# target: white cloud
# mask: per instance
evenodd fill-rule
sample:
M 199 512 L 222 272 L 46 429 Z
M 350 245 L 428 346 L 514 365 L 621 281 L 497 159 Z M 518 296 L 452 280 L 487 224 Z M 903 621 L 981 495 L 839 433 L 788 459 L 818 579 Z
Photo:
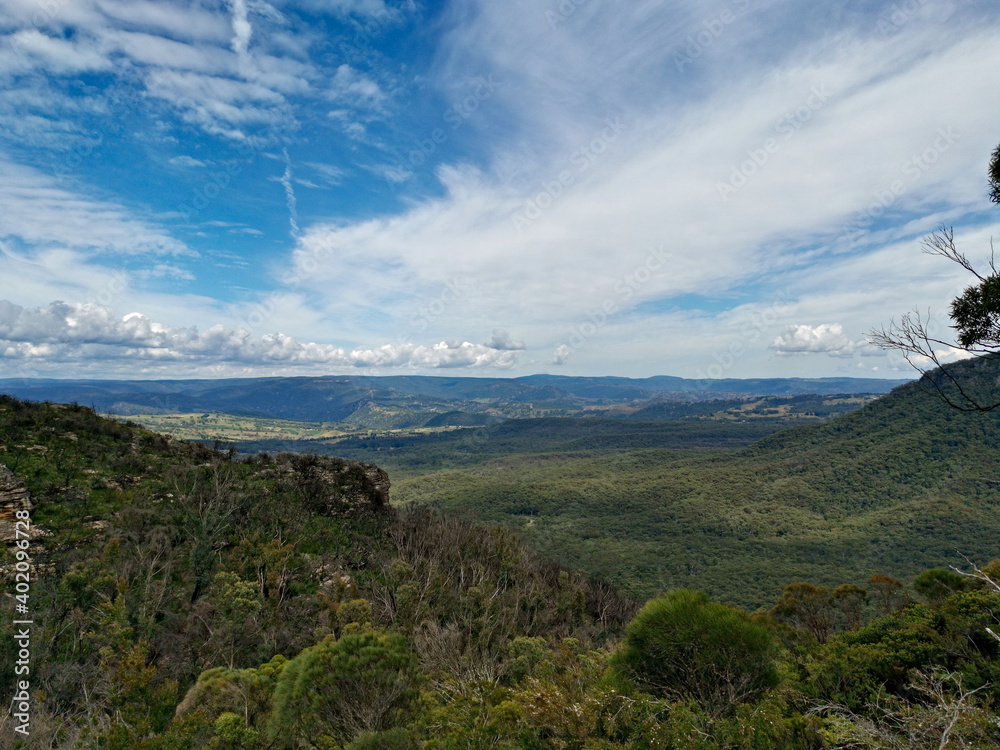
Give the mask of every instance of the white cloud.
M 46 148 L 56 153 L 69 151 L 86 142 L 84 135 L 79 132 L 79 126 L 68 120 L 59 120 L 40 115 L 8 110 L 0 113 L 0 126 L 8 143 L 20 143 L 36 148 Z
M 298 223 L 297 200 L 294 190 L 292 166 L 287 149 L 283 149 L 282 153 L 285 166 L 285 169 L 280 181 L 284 189 L 289 218 L 289 227 L 291 236 L 293 239 L 298 236 L 300 229 Z
M 285 96 L 310 94 L 311 80 L 320 76 L 310 63 L 270 54 L 265 36 L 258 45 L 250 18 L 260 18 L 263 24 L 284 24 L 287 20 L 268 3 L 230 0 L 214 11 L 197 3 L 183 3 L 106 0 L 79 0 L 36 5 L 34 11 L 23 0 L 1 0 L 0 9 L 12 5 L 16 32 L 0 39 L 0 75 L 16 76 L 22 84 L 32 75 L 46 86 L 44 75 L 61 76 L 97 71 L 116 75 L 122 92 L 141 80 L 150 96 L 173 104 L 184 121 L 199 126 L 212 135 L 243 141 L 255 130 L 265 130 L 254 135 L 274 139 L 279 132 L 292 132 L 297 124 Z M 0 100 L 0 123 L 8 119 L 24 130 L 32 128 L 58 132 L 59 127 L 46 124 L 45 118 L 25 121 L 20 111 L 5 111 Z M 80 97 L 77 91 L 57 90 L 45 97 L 51 102 L 42 108 L 51 121 L 55 104 Z M 95 86 L 93 95 L 100 100 L 108 93 Z M 63 38 L 66 28 L 74 30 L 71 38 Z
M 347 171 L 334 165 L 315 162 L 305 162 L 306 166 L 318 172 L 329 185 L 337 185 L 342 184 Z
M 194 4 L 179 5 L 159 0 L 97 0 L 96 5 L 105 16 L 117 23 L 151 33 L 156 33 L 182 40 L 207 41 L 221 44 L 229 42 L 232 31 L 230 19 L 225 15 Z M 64 8 L 60 7 L 59 16 L 63 16 Z
M 478 5 L 479 15 L 465 16 L 446 59 L 457 90 L 481 68 L 496 67 L 499 85 L 489 117 L 470 116 L 467 128 L 487 127 L 496 119 L 521 118 L 532 125 L 506 134 L 496 166 L 450 165 L 438 170 L 444 196 L 417 202 L 395 216 L 355 223 L 340 221 L 305 227 L 294 258 L 304 287 L 318 295 L 341 278 L 365 280 L 375 268 L 374 289 L 432 289 L 455 277 L 476 289 L 430 323 L 435 336 L 459 338 L 475 327 L 509 326 L 549 353 L 565 343 L 572 330 L 611 303 L 615 323 L 601 326 L 572 360 L 582 367 L 603 368 L 609 350 L 622 353 L 615 361 L 644 362 L 649 368 L 662 366 L 652 352 L 674 349 L 681 335 L 666 313 L 687 295 L 706 293 L 739 300 L 744 285 L 784 275 L 805 287 L 812 267 L 835 269 L 853 255 L 845 230 L 881 191 L 900 181 L 892 212 L 917 217 L 929 207 L 964 215 L 983 206 L 981 171 L 993 143 L 1000 105 L 987 80 L 976 74 L 987 58 L 1000 67 L 1000 53 L 992 31 L 949 30 L 928 47 L 933 31 L 916 23 L 894 38 L 824 35 L 765 69 L 748 63 L 746 79 L 733 70 L 695 98 L 678 88 L 637 98 L 646 64 L 608 63 L 607 54 L 629 50 L 629 60 L 648 54 L 658 65 L 676 49 L 668 28 L 642 28 L 643 13 L 623 14 L 600 27 L 584 6 L 559 30 L 525 31 L 524 17 L 545 17 L 538 6 L 515 3 L 516 8 Z M 778 145 L 737 194 L 722 200 L 716 184 L 770 139 Z M 321 311 L 334 321 L 374 304 L 340 291 L 326 299 Z M 766 368 L 777 329 L 760 335 L 752 354 L 741 355 L 740 370 Z M 378 313 L 399 327 L 413 295 L 387 299 L 376 291 Z M 822 297 L 832 304 L 849 293 L 855 280 L 846 278 Z M 397 184 L 411 175 L 406 167 L 381 165 L 381 175 Z M 846 321 L 843 309 L 825 307 L 804 319 Z M 337 251 L 310 273 L 301 265 L 323 247 Z M 528 47 L 543 38 L 556 54 L 539 62 Z M 656 340 L 636 344 L 639 320 L 649 320 Z M 574 81 L 583 87 L 581 94 L 543 97 L 538 87 L 574 92 Z M 614 37 L 592 52 L 597 27 Z M 696 324 L 705 332 L 724 320 L 715 314 Z M 926 170 L 909 161 L 934 148 Z M 865 311 L 875 325 L 886 308 L 869 305 Z M 732 26 L 734 45 L 754 32 Z M 686 343 L 686 353 L 707 345 L 703 337 Z M 914 251 L 897 247 L 891 254 L 896 263 Z M 612 14 L 609 6 L 594 6 L 593 14 Z M 613 66 L 615 86 L 600 67 Z M 706 52 L 702 73 L 714 65 Z M 951 125 L 955 139 L 940 140 Z M 852 330 L 868 330 L 852 318 Z M 808 110 L 801 123 L 795 113 Z
M 370 368 L 402 367 L 443 368 L 477 367 L 508 368 L 516 364 L 516 353 L 467 342 L 443 342 L 430 346 L 406 343 L 348 350 L 335 346 L 301 342 L 280 332 L 256 337 L 245 331 L 236 331 L 217 324 L 200 333 L 196 327 L 182 328 L 160 324 L 137 311 L 118 318 L 111 307 L 90 303 L 78 304 L 56 301 L 45 307 L 30 309 L 0 299 L 0 358 L 13 360 L 41 358 L 54 364 L 82 357 L 161 362 L 225 362 L 252 365 L 284 365 L 309 367 Z
M 854 341 L 848 336 L 841 324 L 828 324 L 812 325 L 800 324 L 787 326 L 785 331 L 772 341 L 771 348 L 780 356 L 821 353 L 836 357 L 851 357 L 858 353 L 864 356 L 879 356 L 882 351 L 869 344 L 866 340 Z
M 248 49 L 252 34 L 252 27 L 249 21 L 249 13 L 246 0 L 227 0 L 232 14 L 233 37 L 231 43 L 234 52 L 241 57 L 245 57 L 248 53 Z
M 414 172 L 398 165 L 380 164 L 363 167 L 368 171 L 382 178 L 391 184 L 395 185 L 404 183 L 414 176 Z
M 169 160 L 170 165 L 185 167 L 202 167 L 206 166 L 205 162 L 199 160 L 187 155 L 180 155 Z
M 386 99 L 386 94 L 373 79 L 345 63 L 338 67 L 330 83 L 329 94 L 333 99 L 367 107 L 378 108 Z
M 340 16 L 353 16 L 387 22 L 397 17 L 397 11 L 391 8 L 382 0 L 299 0 L 302 6 L 318 13 L 327 13 Z
M 134 277 L 142 279 L 149 279 L 168 278 L 177 280 L 190 281 L 195 280 L 195 275 L 188 270 L 172 264 L 158 263 L 133 272 Z
M 272 5 L 262 0 L 249 0 L 248 9 L 258 16 L 283 25 L 287 23 L 287 18 Z
M 18 280 L 19 304 L 40 305 L 52 299 L 101 300 L 100 277 L 122 262 L 134 286 L 113 303 L 180 326 L 206 318 L 238 330 L 242 307 L 272 296 L 297 296 L 271 323 L 296 341 L 334 342 L 348 353 L 358 341 L 451 341 L 442 351 L 424 346 L 431 362 L 522 350 L 521 367 L 556 363 L 585 375 L 614 365 L 635 374 L 715 368 L 729 376 L 765 374 L 777 365 L 810 375 L 850 367 L 864 354 L 863 332 L 911 308 L 953 296 L 961 276 L 920 259 L 915 239 L 941 221 L 973 228 L 985 206 L 982 174 L 1000 122 L 1000 102 L 983 70 L 1000 67 L 997 25 L 981 4 L 928 3 L 886 32 L 876 24 L 893 10 L 780 2 L 554 3 L 514 0 L 421 5 L 428 27 L 401 26 L 415 4 L 375 0 L 65 0 L 43 7 L 37 0 L 0 0 L 0 124 L 19 159 L 36 159 L 34 170 L 0 158 L 0 272 Z M 262 161 L 243 169 L 193 229 L 231 218 L 225 249 L 259 272 L 228 272 L 207 299 L 156 297 L 147 290 L 215 270 L 211 263 L 189 269 L 140 256 L 189 252 L 164 229 L 188 173 L 213 151 L 203 134 L 246 144 L 265 160 L 289 151 L 283 174 Z M 174 180 L 170 190 L 121 197 L 120 166 L 143 169 L 140 156 L 158 148 L 150 165 Z M 433 59 L 375 43 L 389 27 L 433 37 Z M 681 68 L 677 58 L 721 11 L 746 6 Z M 363 350 L 371 360 L 418 362 L 421 357 L 401 345 Z M 258 241 L 263 232 L 278 240 L 286 210 L 297 245 Z M 108 143 L 81 157 L 88 135 L 100 128 Z M 329 190 L 294 196 L 295 183 Z M 336 16 L 314 25 L 306 10 Z M 838 355 L 789 359 L 783 355 L 812 352 Z M 719 195 L 737 172 L 741 184 Z M 448 284 L 464 291 L 445 299 Z M 766 304 L 781 289 L 781 306 Z
M 485 346 L 499 350 L 512 351 L 523 350 L 527 348 L 524 342 L 519 340 L 513 339 L 507 331 L 501 329 L 493 330 L 491 341 Z
M 111 202 L 96 200 L 62 188 L 56 180 L 34 169 L 13 163 L 0 155 L 0 238 L 15 238 L 27 244 L 44 247 L 53 245 L 102 252 L 133 254 L 143 253 L 192 254 L 186 246 L 153 224 L 134 217 L 125 207 Z
M 248 141 L 246 128 L 256 126 L 275 128 L 282 124 L 292 129 L 294 119 L 285 99 L 280 93 L 258 83 L 170 70 L 153 70 L 147 78 L 147 87 L 150 95 L 167 101 L 180 111 L 183 119 L 202 128 L 208 133 L 239 141 Z
M 46 304 L 55 294 L 62 297 L 110 303 L 129 289 L 132 275 L 117 263 L 122 256 L 108 256 L 109 266 L 95 261 L 87 250 L 55 249 L 40 250 L 33 248 L 21 251 L 13 250 L 10 243 L 0 241 L 0 279 L 18 279 L 16 288 L 7 288 L 7 296 L 16 297 L 20 304 L 35 305 Z
M 36 29 L 26 29 L 13 35 L 9 43 L 17 51 L 24 55 L 35 59 L 51 72 L 58 74 L 76 74 L 84 72 L 108 70 L 113 64 L 103 51 L 90 40 L 72 41 L 46 36 Z
M 181 42 L 147 33 L 109 29 L 102 32 L 102 37 L 130 60 L 140 65 L 177 70 L 185 70 L 208 74 L 227 75 L 235 73 L 237 68 L 235 55 L 229 50 L 201 42 Z

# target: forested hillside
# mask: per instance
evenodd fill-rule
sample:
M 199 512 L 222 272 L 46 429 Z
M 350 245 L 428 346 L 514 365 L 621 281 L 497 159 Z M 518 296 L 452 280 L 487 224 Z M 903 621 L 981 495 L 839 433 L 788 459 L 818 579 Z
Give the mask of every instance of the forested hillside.
M 635 606 L 607 588 L 535 557 L 508 531 L 479 529 L 426 512 L 399 514 L 388 503 L 389 478 L 377 467 L 336 459 L 287 454 L 239 460 L 196 443 L 181 443 L 128 424 L 102 419 L 85 407 L 26 403 L 0 396 L 0 463 L 5 464 L 4 497 L 12 499 L 7 511 L 5 585 L 14 592 L 14 513 L 30 512 L 32 579 L 28 611 L 35 622 L 32 639 L 33 734 L 39 744 L 133 748 L 139 737 L 165 727 L 185 692 L 205 669 L 255 667 L 277 655 L 293 656 L 329 634 L 338 635 L 369 622 L 391 627 L 415 639 L 441 669 L 490 675 L 498 670 L 511 637 L 573 637 L 593 647 L 619 631 Z M 12 600 L 6 595 L 0 651 L 13 654 Z M 4 656 L 0 670 L 2 693 L 13 695 L 14 663 Z
M 333 750 L 456 750 L 467 748 L 554 750 L 659 750 L 997 747 L 1000 733 L 991 716 L 1000 703 L 1000 644 L 989 633 L 1000 628 L 1000 561 L 970 571 L 969 578 L 947 570 L 925 571 L 908 586 L 886 574 L 829 588 L 802 581 L 809 573 L 792 569 L 781 593 L 754 615 L 691 590 L 675 590 L 642 606 L 599 581 L 560 567 L 529 551 L 515 530 L 479 527 L 418 506 L 399 510 L 389 499 L 389 477 L 374 465 L 302 454 L 242 458 L 98 417 L 86 407 L 25 403 L 3 396 L 0 406 L 0 500 L 5 548 L 1 579 L 5 588 L 0 651 L 24 656 L 27 672 L 5 657 L 0 682 L 6 705 L 0 747 L 154 750 L 256 750 L 322 748 Z M 778 435 L 739 454 L 785 450 Z M 15 520 L 30 517 L 30 538 L 19 543 Z M 17 570 L 30 567 L 28 592 L 15 586 Z M 29 618 L 30 640 L 13 621 Z
M 855 411 L 824 422 L 779 429 L 788 422 L 713 420 L 694 415 L 675 421 L 531 420 L 427 437 L 352 439 L 336 445 L 343 455 L 377 461 L 395 473 L 398 500 L 427 503 L 482 520 L 520 526 L 539 549 L 563 563 L 602 576 L 641 599 L 674 587 L 695 587 L 731 603 L 758 607 L 772 600 L 789 580 L 802 576 L 831 585 L 843 581 L 861 582 L 877 572 L 914 575 L 924 568 L 961 563 L 961 553 L 981 559 L 994 556 L 1000 532 L 1000 413 L 962 413 L 948 407 L 925 384 L 911 383 Z

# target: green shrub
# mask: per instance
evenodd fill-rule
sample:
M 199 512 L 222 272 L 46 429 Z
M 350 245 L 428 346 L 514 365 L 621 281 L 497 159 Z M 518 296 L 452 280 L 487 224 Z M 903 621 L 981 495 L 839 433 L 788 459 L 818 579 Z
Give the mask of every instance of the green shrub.
M 967 579 L 953 571 L 940 568 L 923 571 L 914 581 L 913 589 L 929 602 L 940 602 L 955 593 L 966 590 L 967 586 Z
M 346 750 L 417 750 L 418 746 L 412 736 L 407 730 L 399 728 L 379 732 L 364 732 L 347 745 Z
M 773 634 L 766 626 L 752 621 L 742 611 L 711 601 L 702 593 L 689 590 L 677 590 L 650 601 L 629 624 L 624 641 L 611 662 L 612 670 L 620 677 L 649 693 L 662 697 L 696 700 L 707 710 L 715 714 L 727 713 L 739 704 L 753 700 L 779 682 L 775 662 L 777 648 Z
M 295 747 L 301 740 L 314 745 L 323 742 L 345 743 L 363 732 L 380 732 L 400 726 L 412 717 L 419 695 L 419 686 L 423 680 L 416 657 L 401 635 L 393 633 L 362 632 L 343 636 L 338 640 L 329 637 L 313 647 L 306 649 L 288 663 L 279 676 L 274 695 L 271 734 L 280 746 Z

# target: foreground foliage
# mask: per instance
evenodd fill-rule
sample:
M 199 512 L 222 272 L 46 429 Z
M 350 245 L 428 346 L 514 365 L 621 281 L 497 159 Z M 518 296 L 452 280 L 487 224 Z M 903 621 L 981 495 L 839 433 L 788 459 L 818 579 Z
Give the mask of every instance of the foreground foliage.
M 384 477 L 374 467 L 311 456 L 259 456 L 246 460 L 98 418 L 88 409 L 0 400 L 0 456 L 24 480 L 36 503 L 31 520 L 52 533 L 33 542 L 32 735 L 25 743 L 4 727 L 0 747 L 168 750 L 304 748 L 397 750 L 478 748 L 554 750 L 647 749 L 990 748 L 1000 746 L 1000 640 L 999 562 L 984 566 L 975 578 L 940 569 L 924 572 L 909 586 L 884 574 L 833 588 L 792 575 L 769 609 L 748 613 L 693 591 L 671 591 L 641 609 L 603 584 L 537 557 L 514 530 L 476 526 L 417 507 L 397 511 L 385 501 Z M 0 650 L 13 653 L 12 611 L 4 609 Z M 13 665 L 0 660 L 0 693 L 13 695 Z

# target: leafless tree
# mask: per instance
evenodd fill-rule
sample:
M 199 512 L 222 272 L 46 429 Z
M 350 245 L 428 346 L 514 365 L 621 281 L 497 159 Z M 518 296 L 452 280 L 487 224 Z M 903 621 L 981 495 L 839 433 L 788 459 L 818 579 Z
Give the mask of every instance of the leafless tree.
M 976 278 L 977 282 L 951 303 L 951 317 L 958 334 L 956 342 L 931 335 L 931 315 L 913 311 L 869 333 L 869 342 L 883 349 L 899 351 L 910 365 L 924 376 L 920 381 L 931 386 L 936 394 L 950 406 L 961 411 L 984 412 L 1000 407 L 996 387 L 990 387 L 988 393 L 982 393 L 978 376 L 964 362 L 945 362 L 943 358 L 952 353 L 964 353 L 968 355 L 988 358 L 991 362 L 1000 357 L 1000 310 L 994 297 L 1000 287 L 1000 273 L 997 269 L 991 243 L 991 255 L 988 274 L 981 273 L 955 245 L 953 228 L 943 227 L 923 241 L 923 253 L 939 256 L 958 264 Z
M 963 557 L 972 569 L 972 572 L 964 571 L 954 566 L 950 566 L 952 570 L 960 575 L 980 581 L 987 589 L 996 593 L 1000 593 L 1000 582 L 976 565 L 963 555 Z M 987 634 L 998 641 L 1000 641 L 1000 635 L 990 628 L 986 626 L 985 630 Z
M 960 674 L 951 673 L 916 671 L 909 687 L 921 699 L 916 703 L 909 703 L 898 698 L 886 697 L 870 705 L 863 716 L 841 705 L 820 705 L 812 712 L 840 719 L 834 747 L 844 750 L 876 747 L 885 750 L 924 750 L 969 749 L 986 746 L 981 741 L 996 738 L 989 713 L 976 702 L 974 695 L 989 685 L 971 689 L 964 686 Z

